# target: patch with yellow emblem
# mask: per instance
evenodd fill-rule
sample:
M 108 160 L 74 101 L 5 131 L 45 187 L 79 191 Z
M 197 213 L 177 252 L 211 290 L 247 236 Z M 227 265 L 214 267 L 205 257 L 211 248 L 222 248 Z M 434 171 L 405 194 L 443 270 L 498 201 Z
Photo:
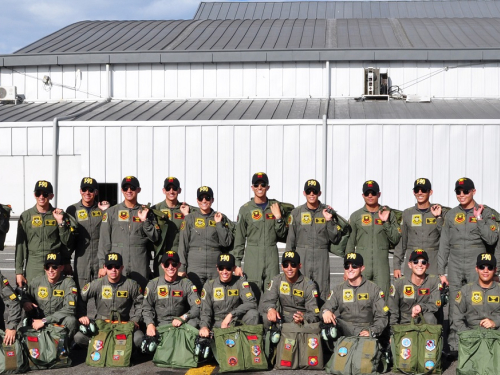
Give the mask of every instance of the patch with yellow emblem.
M 388 306 L 384 306 L 383 311 L 385 312 L 389 312 L 389 307 Z
M 441 306 L 441 300 L 436 300 L 436 306 L 439 307 Z
M 237 289 L 232 289 L 228 290 L 228 296 L 230 297 L 235 296 L 239 296 L 239 290 Z
M 33 216 L 32 219 L 32 227 L 41 227 L 43 222 L 41 218 L 41 216 Z
M 324 224 L 326 223 L 326 219 L 324 218 L 315 218 L 315 224 Z
M 45 225 L 48 226 L 56 226 L 57 223 L 56 220 L 52 219 L 46 219 L 45 221 Z
M 127 210 L 120 210 L 118 213 L 118 221 L 129 221 L 129 216 L 130 218 L 129 211 Z
M 206 293 L 205 289 L 202 289 L 201 296 L 200 295 L 201 299 L 205 300 L 206 294 Z
M 186 225 L 186 222 L 184 221 L 181 223 L 180 230 L 184 230 Z
M 77 217 L 78 221 L 84 221 L 88 220 L 88 215 L 87 210 L 83 209 L 85 210 L 78 210 L 77 213 Z
M 170 209 L 162 209 L 161 211 L 165 214 L 167 215 L 168 219 L 171 219 L 171 213 Z
M 74 301 L 70 301 L 67 303 L 71 306 L 75 306 L 75 302 Z
M 426 218 L 426 224 L 433 225 L 437 224 L 437 222 L 436 218 Z
M 317 314 L 321 311 L 320 310 L 319 308 L 315 308 L 314 312 Z
M 412 226 L 418 226 L 418 227 L 422 226 L 422 215 L 420 214 L 416 214 L 412 215 Z
M 354 298 L 354 294 L 352 289 L 343 289 L 343 301 L 346 302 L 353 302 Z
M 281 281 L 280 286 L 280 294 L 289 295 L 290 295 L 290 287 L 288 283 L 284 281 Z
M 213 295 L 215 300 L 224 300 L 224 292 L 223 288 L 214 288 L 213 291 Z
M 458 303 L 462 302 L 461 301 L 462 296 L 461 291 L 459 291 L 456 296 L 455 299 L 456 302 Z
M 357 299 L 360 300 L 368 300 L 369 298 L 369 294 L 367 293 L 358 293 L 357 295 Z
M 157 293 L 159 299 L 163 299 L 168 298 L 169 291 L 168 287 L 164 286 L 158 288 Z
M 209 226 L 214 227 L 216 227 L 216 222 L 213 220 L 209 220 Z
M 37 293 L 40 298 L 44 299 L 48 297 L 48 291 L 46 287 L 39 287 L 38 289 L 38 293 Z
M 312 223 L 312 217 L 310 213 L 301 213 L 301 225 L 311 225 Z
M 383 298 L 381 299 L 385 298 L 385 295 L 383 291 L 380 291 L 379 294 L 380 298 Z
M 201 305 L 201 300 L 200 299 L 196 299 L 195 302 L 197 305 Z
M 92 217 L 100 217 L 102 216 L 102 212 L 100 211 L 92 211 Z
M 196 218 L 194 223 L 195 225 L 195 227 L 200 228 L 204 228 L 206 225 L 205 220 L 202 218 Z
M 395 289 L 394 285 L 391 285 L 390 288 L 390 296 L 393 297 L 395 296 Z
M 248 299 L 252 298 L 253 296 L 251 292 L 246 293 L 245 295 L 247 298 Z
M 466 218 L 465 219 L 465 214 L 463 213 L 457 213 L 454 220 L 457 224 L 461 224 L 464 223 Z
M 414 287 L 410 285 L 405 285 L 404 288 L 404 298 L 413 298 L 414 296 Z
M 500 296 L 488 296 L 487 301 L 489 303 L 500 303 Z
M 289 215 L 287 220 L 287 224 L 290 225 L 293 223 L 293 216 L 291 215 Z
M 483 300 L 482 296 L 482 292 L 476 291 L 478 292 L 473 292 L 471 298 L 472 304 L 475 305 L 482 304 L 482 300 Z
M 128 298 L 128 291 L 117 291 L 116 296 L 122 298 Z
M 262 217 L 262 211 L 258 210 L 253 210 L 251 214 L 253 220 L 256 221 L 260 220 Z
M 55 289 L 57 290 L 53 290 L 53 296 L 58 297 L 64 297 L 65 293 L 65 291 L 63 290 L 59 290 Z
M 490 228 L 491 231 L 496 231 L 496 229 L 497 229 L 495 225 L 491 225 Z
M 108 217 L 107 213 L 104 213 L 102 220 L 103 222 L 107 222 Z
M 147 287 L 146 286 L 144 293 L 144 297 L 146 298 L 148 296 L 149 292 L 149 288 Z
M 361 222 L 363 226 L 367 226 L 371 225 L 372 221 L 372 216 L 370 215 L 362 215 L 361 218 Z
M 18 296 L 14 293 L 9 296 L 9 297 L 11 300 L 15 300 L 17 297 Z
M 302 297 L 304 296 L 304 292 L 302 290 L 294 289 L 293 290 L 293 295 L 298 297 Z
M 112 295 L 113 295 L 112 291 L 112 287 L 110 286 L 103 286 L 102 289 L 102 299 L 112 299 Z

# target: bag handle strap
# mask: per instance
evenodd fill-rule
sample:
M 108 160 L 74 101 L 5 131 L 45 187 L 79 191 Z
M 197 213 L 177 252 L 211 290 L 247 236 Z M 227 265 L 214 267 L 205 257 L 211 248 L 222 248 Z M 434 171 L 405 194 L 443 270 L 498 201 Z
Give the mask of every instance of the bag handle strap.
M 122 323 L 121 316 L 116 310 L 111 310 L 110 313 L 110 321 L 118 321 L 118 323 Z M 117 319 L 113 319 L 116 317 L 117 317 Z

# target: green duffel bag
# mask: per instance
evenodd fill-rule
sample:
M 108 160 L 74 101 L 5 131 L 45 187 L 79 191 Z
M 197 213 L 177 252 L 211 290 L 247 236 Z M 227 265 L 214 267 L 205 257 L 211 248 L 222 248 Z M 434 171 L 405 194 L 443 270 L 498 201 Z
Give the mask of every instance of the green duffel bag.
M 350 337 L 340 337 L 336 342 L 334 351 L 329 361 L 326 366 L 326 372 L 330 374 L 339 375 L 378 375 L 381 364 L 381 360 L 382 354 L 380 345 L 377 339 L 369 337 L 354 336 Z
M 263 346 L 263 324 L 257 325 L 241 325 L 233 327 L 224 328 L 214 328 L 214 343 L 212 347 L 215 357 L 220 367 L 220 372 L 259 371 L 268 370 L 268 365 Z
M 120 319 L 116 321 L 106 320 L 96 320 L 96 324 L 98 328 L 98 334 L 92 337 L 87 353 L 86 364 L 93 367 L 129 367 L 132 353 L 134 325 L 134 322 L 122 322 Z
M 458 332 L 459 339 L 458 360 L 456 375 L 495 375 L 499 373 L 500 365 L 500 333 L 496 330 L 480 328 Z
M 295 323 L 284 323 L 282 327 L 280 340 L 277 346 L 276 361 L 275 368 L 287 370 L 293 369 L 314 370 L 322 370 L 324 365 L 322 346 L 320 335 L 320 324 L 316 323 L 300 325 Z
M 288 225 L 289 221 L 289 216 L 290 218 L 291 213 L 295 207 L 292 203 L 279 202 L 275 200 L 271 200 L 269 203 L 270 205 L 275 203 L 279 203 L 281 209 L 283 213 L 283 214 L 282 218 L 287 225 Z M 278 237 L 278 242 L 285 243 L 286 245 L 287 236 L 283 236 L 285 237 Z
M 345 252 L 350 235 L 352 231 L 352 227 L 350 226 L 349 221 L 344 218 L 336 213 L 335 214 L 337 222 L 337 229 L 342 232 L 342 236 L 338 244 L 330 244 L 330 252 L 338 256 L 343 258 L 345 256 Z
M 437 325 L 427 324 L 421 314 L 420 319 L 421 323 L 415 325 L 413 317 L 410 324 L 393 325 L 391 328 L 392 332 L 391 339 L 391 348 L 394 362 L 393 369 L 406 374 L 439 374 L 442 372 L 441 365 L 441 355 L 443 346 L 442 331 L 442 325 Z
M 153 359 L 153 363 L 158 367 L 181 368 L 194 368 L 198 366 L 197 356 L 194 354 L 195 350 L 195 341 L 199 333 L 199 330 L 188 324 L 183 324 L 179 327 L 173 327 L 171 323 L 167 325 L 160 326 L 156 329 L 160 337 L 160 342 L 155 352 Z
M 39 331 L 29 327 L 21 327 L 19 330 L 23 338 L 23 347 L 27 354 L 29 361 L 29 366 L 31 370 L 50 369 L 70 367 L 72 362 L 68 355 L 69 353 L 67 337 L 68 333 L 66 327 L 50 324 Z
M 23 349 L 22 344 L 18 336 L 21 336 L 16 334 L 16 339 L 13 345 L 6 345 L 3 342 L 6 333 L 2 330 L 0 330 L 0 339 L 2 340 L 2 344 L 0 348 L 0 374 L 10 374 L 23 373 L 29 371 L 29 366 L 28 359 L 26 353 Z

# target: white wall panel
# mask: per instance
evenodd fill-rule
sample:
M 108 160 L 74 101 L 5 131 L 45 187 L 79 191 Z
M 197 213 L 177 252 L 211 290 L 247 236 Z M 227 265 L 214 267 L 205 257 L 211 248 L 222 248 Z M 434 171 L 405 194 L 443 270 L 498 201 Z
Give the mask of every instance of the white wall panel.
M 483 178 L 481 186 L 476 186 L 476 188 L 481 190 L 484 201 L 487 204 L 498 209 L 500 205 L 498 186 L 500 186 L 500 149 L 498 146 L 500 143 L 500 126 L 483 126 L 483 133 L 484 139 L 482 151 L 482 156 L 483 162 L 481 168 L 482 168 Z
M 190 139 L 186 138 L 186 128 L 178 126 L 180 127 L 170 127 L 169 138 L 168 158 L 169 160 L 169 176 L 174 176 L 179 179 L 184 190 L 184 199 L 191 204 L 195 204 L 196 201 L 192 199 L 193 195 L 196 200 L 195 189 L 199 187 L 190 185 L 187 179 L 191 175 L 191 171 L 187 170 L 185 161 L 189 157 L 189 153 L 191 148 L 190 143 Z
M 383 204 L 387 204 L 391 207 L 398 207 L 399 205 L 398 199 L 399 195 L 399 183 L 406 183 L 406 181 L 401 181 L 399 174 L 399 167 L 401 151 L 401 145 L 399 135 L 400 126 L 396 125 L 385 125 L 383 129 L 382 154 L 383 168 L 382 172 L 381 189 L 383 193 L 382 200 Z
M 217 97 L 217 88 L 218 84 L 217 79 L 217 68 L 216 64 L 203 64 L 202 71 L 203 69 L 203 98 L 210 98 Z
M 216 65 L 216 72 L 217 76 L 216 79 L 217 84 L 216 89 L 216 94 L 214 97 L 226 98 L 230 97 L 230 65 L 227 63 L 221 63 Z
M 146 196 L 149 197 L 147 201 L 142 201 L 146 203 L 149 202 L 153 204 L 152 200 L 154 188 L 153 181 L 153 148 L 151 147 L 153 140 L 153 127 L 139 127 L 137 130 L 138 158 L 138 170 L 136 175 L 140 182 L 141 186 L 141 191 L 142 197 Z
M 151 96 L 154 98 L 160 98 L 165 96 L 165 72 L 166 70 L 164 65 L 158 64 L 151 64 Z
M 165 199 L 165 197 L 162 191 L 164 181 L 166 177 L 171 176 L 169 169 L 169 127 L 155 127 L 153 130 L 153 171 L 153 202 L 155 204 Z M 182 191 L 179 197 L 180 200 L 183 200 L 184 194 L 185 181 L 180 181 Z
M 200 162 L 202 168 L 201 171 L 201 184 L 199 185 L 209 186 L 214 190 L 215 207 L 219 207 L 219 200 L 222 198 L 218 190 L 219 175 L 218 174 L 218 164 L 217 162 L 219 154 L 218 137 L 217 126 L 201 126 L 201 132 L 202 146 L 201 144 L 202 156 Z M 224 157 L 224 148 L 221 144 L 221 153 L 220 157 Z
M 228 155 L 228 157 L 233 157 L 233 163 L 234 179 L 232 184 L 234 189 L 234 193 L 235 209 L 236 215 L 241 205 L 248 201 L 251 194 L 250 186 L 253 173 L 261 171 L 257 170 L 253 171 L 250 166 L 253 158 L 252 150 L 250 146 L 251 128 L 250 126 L 233 126 L 234 136 L 233 141 L 235 145 L 232 155 Z
M 66 65 L 62 67 L 62 82 L 57 82 L 64 85 L 62 95 L 64 99 L 76 99 L 76 91 L 71 87 L 75 87 L 76 77 L 76 72 L 77 68 L 73 65 Z M 26 96 L 28 100 L 33 100 L 31 94 L 27 91 Z
M 210 151 L 213 145 L 203 139 L 202 134 L 201 127 L 197 126 L 192 126 L 185 129 L 186 138 L 188 145 L 182 155 L 178 155 L 174 158 L 171 158 L 171 165 L 174 163 L 178 163 L 184 159 L 186 176 L 182 182 L 181 180 L 181 185 L 186 187 L 184 193 L 190 203 L 196 205 L 196 189 L 205 184 L 209 184 L 202 179 L 202 160 L 205 158 L 209 159 L 213 162 L 216 162 L 217 153 Z M 173 176 L 178 177 L 175 174 Z
M 3 156 L 10 156 L 12 152 L 11 141 L 12 143 L 12 129 L 10 128 L 0 128 L 0 155 Z
M 284 132 L 283 142 L 284 146 L 284 163 L 289 166 L 289 170 L 283 172 L 283 186 L 286 187 L 283 192 L 283 201 L 295 204 L 299 202 L 303 202 L 303 198 L 302 193 L 305 180 L 301 182 L 299 166 L 301 162 L 299 148 L 300 150 L 300 140 L 301 132 L 300 126 L 296 125 L 284 125 Z
M 229 218 L 236 221 L 237 211 L 242 203 L 235 207 L 234 192 L 234 177 L 233 160 L 232 156 L 234 152 L 234 148 L 233 135 L 234 131 L 233 127 L 227 126 L 222 126 L 217 128 L 218 136 L 218 150 L 222 150 L 217 153 L 217 177 L 218 181 L 217 192 L 218 199 L 215 203 L 218 210 L 229 216 Z M 241 190 L 245 190 L 245 186 L 241 186 Z
M 94 178 L 99 182 L 113 182 L 113 171 L 115 175 L 119 175 L 121 166 L 118 157 L 114 163 L 109 163 L 108 158 L 111 154 L 111 161 L 114 155 L 120 156 L 120 148 L 121 140 L 119 134 L 119 128 L 107 127 L 91 127 L 89 133 L 89 159 L 90 165 L 89 172 L 89 176 Z M 106 173 L 106 168 L 110 164 L 110 180 Z M 113 129 L 117 129 L 118 131 L 113 131 Z
M 16 128 L 12 129 L 12 155 L 26 155 L 27 153 L 27 128 Z
M 267 154 L 267 164 L 264 171 L 268 176 L 270 180 L 269 183 L 271 187 L 269 193 L 269 197 L 282 196 L 284 187 L 283 184 L 283 174 L 284 152 L 283 138 L 284 128 L 283 126 L 267 126 L 267 140 L 266 144 Z M 259 171 L 255 170 L 252 174 Z
M 35 128 L 28 128 L 27 131 L 28 132 L 27 137 L 28 147 L 26 152 L 30 155 L 43 155 L 43 127 L 37 127 Z M 72 145 L 72 139 L 71 142 Z
M 204 68 L 204 64 L 192 64 L 190 68 L 191 69 L 187 69 L 186 74 L 190 74 L 190 83 L 191 87 L 189 95 L 185 95 L 188 97 L 198 98 L 202 98 L 204 94 L 204 76 L 206 72 Z M 183 82 L 181 79 L 180 83 L 182 86 Z
M 349 206 L 347 197 L 349 196 L 349 177 L 350 173 L 349 160 L 349 138 L 350 128 L 346 125 L 329 125 L 328 130 L 328 154 L 327 169 L 328 177 L 327 188 L 328 200 L 334 209 L 338 211 L 343 216 L 347 218 L 347 214 L 349 211 Z
M 151 64 L 140 64 L 139 67 L 138 82 L 139 88 L 139 92 L 138 97 L 144 99 L 153 97 L 152 92 L 152 88 L 155 83 L 152 78 L 153 69 Z M 161 96 L 163 95 L 158 95 Z

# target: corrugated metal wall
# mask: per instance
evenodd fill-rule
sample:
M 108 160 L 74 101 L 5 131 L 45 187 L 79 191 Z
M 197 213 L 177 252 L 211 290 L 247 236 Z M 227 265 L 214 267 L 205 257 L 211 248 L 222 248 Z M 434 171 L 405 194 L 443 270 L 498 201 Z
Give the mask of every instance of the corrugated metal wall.
M 176 98 L 285 98 L 327 97 L 327 89 L 325 63 L 315 62 L 278 62 L 274 63 L 165 64 L 130 64 L 112 65 L 112 97 L 123 99 Z M 500 63 L 477 65 L 464 61 L 454 63 L 426 62 L 389 62 L 375 64 L 383 71 L 388 69 L 392 84 L 402 87 L 405 93 L 441 97 L 500 97 Z M 107 79 L 104 65 L 84 65 L 80 66 L 48 66 L 16 68 L 22 74 L 0 67 L 0 85 L 8 86 L 17 85 L 18 94 L 24 94 L 27 100 L 94 99 L 107 96 Z M 363 68 L 373 66 L 374 62 L 331 62 L 331 96 L 336 97 L 357 97 L 363 93 Z M 40 80 L 48 74 L 54 83 L 62 84 L 67 87 L 53 85 L 49 91 Z
M 308 120 L 301 122 L 239 122 L 231 124 L 189 123 L 124 123 L 92 124 L 63 122 L 60 131 L 59 165 L 60 175 L 58 206 L 65 208 L 79 199 L 78 189 L 81 177 L 89 175 L 101 182 L 119 183 L 124 175 L 136 175 L 141 183 L 140 201 L 156 203 L 162 199 L 162 182 L 167 175 L 174 175 L 180 179 L 183 188 L 182 199 L 196 205 L 195 189 L 203 184 L 213 187 L 215 192 L 215 207 L 234 219 L 240 206 L 250 198 L 250 177 L 256 171 L 266 171 L 270 177 L 270 196 L 296 205 L 304 202 L 302 194 L 304 180 L 315 177 L 322 182 L 322 123 Z M 434 185 L 434 201 L 450 206 L 456 205 L 453 189 L 455 180 L 465 175 L 474 180 L 478 190 L 476 199 L 499 209 L 500 163 L 500 122 L 471 121 L 461 124 L 402 121 L 337 120 L 328 122 L 327 190 L 322 199 L 346 216 L 362 206 L 361 185 L 367 179 L 375 179 L 381 184 L 382 203 L 402 209 L 413 204 L 412 184 L 415 177 L 429 177 Z M 33 125 L 5 123 L 0 130 L 0 166 L 4 181 L 0 189 L 1 203 L 11 203 L 16 214 L 33 205 L 33 185 L 37 179 L 51 179 L 51 158 L 52 128 Z

